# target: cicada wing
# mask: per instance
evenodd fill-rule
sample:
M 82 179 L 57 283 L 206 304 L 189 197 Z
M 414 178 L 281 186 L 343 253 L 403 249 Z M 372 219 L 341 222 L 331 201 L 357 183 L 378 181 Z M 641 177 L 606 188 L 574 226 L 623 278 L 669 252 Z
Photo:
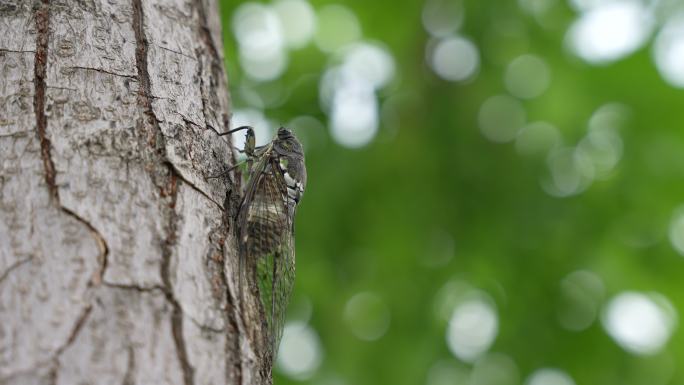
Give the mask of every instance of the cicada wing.
M 275 162 L 262 159 L 255 165 L 253 179 L 248 182 L 242 214 L 243 218 L 243 245 L 246 257 L 256 268 L 256 277 L 259 295 L 267 324 L 272 351 L 275 356 L 281 336 L 285 314 L 294 280 L 294 251 L 292 243 L 291 219 L 287 201 L 288 197 L 286 184 Z
M 276 353 L 281 339 L 287 312 L 287 309 L 294 286 L 295 278 L 295 255 L 293 225 L 293 221 L 294 217 L 288 211 L 286 227 L 281 240 L 280 246 L 274 255 L 273 278 L 273 290 L 272 329 L 274 344 L 274 354 Z M 285 192 L 285 207 L 289 206 L 288 202 L 294 204 Z
M 273 325 L 272 329 L 274 338 L 274 353 L 275 353 L 281 339 L 287 312 L 287 309 L 294 286 L 295 278 L 295 258 L 293 236 L 289 230 L 283 240 L 280 250 L 275 256 L 274 260 L 275 264 L 274 269 L 273 312 Z

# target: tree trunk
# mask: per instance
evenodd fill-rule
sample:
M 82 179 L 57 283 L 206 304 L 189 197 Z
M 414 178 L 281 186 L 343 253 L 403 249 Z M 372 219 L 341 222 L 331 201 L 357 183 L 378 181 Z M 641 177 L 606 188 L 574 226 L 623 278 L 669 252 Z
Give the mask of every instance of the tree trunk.
M 237 249 L 223 205 L 227 191 L 238 191 L 227 178 L 209 179 L 234 163 L 230 142 L 216 136 L 229 127 L 229 102 L 223 64 L 221 36 L 216 0 L 63 0 L 59 1 L 3 0 L 0 9 L 0 384 L 270 384 L 271 355 L 256 343 L 263 327 L 257 312 L 241 314 L 238 304 Z

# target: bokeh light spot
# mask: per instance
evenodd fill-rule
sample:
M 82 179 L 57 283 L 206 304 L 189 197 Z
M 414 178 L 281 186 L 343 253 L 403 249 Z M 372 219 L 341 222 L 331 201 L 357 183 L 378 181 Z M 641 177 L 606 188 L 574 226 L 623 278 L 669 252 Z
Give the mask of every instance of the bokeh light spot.
M 517 151 L 521 154 L 528 155 L 543 154 L 556 147 L 561 144 L 561 134 L 558 128 L 547 122 L 535 122 L 527 125 L 521 129 L 516 138 L 515 145 Z
M 542 186 L 547 193 L 556 197 L 566 197 L 578 194 L 586 190 L 593 180 L 594 175 L 593 165 L 589 159 L 582 153 L 571 147 L 561 147 L 551 151 L 547 159 L 547 164 L 551 178 L 542 182 Z
M 284 47 L 284 39 L 283 28 L 279 18 L 271 7 L 256 3 L 248 2 L 238 7 L 233 16 L 233 30 L 239 44 L 239 58 L 242 68 L 248 76 L 255 80 L 262 81 L 273 80 L 282 74 L 287 67 L 288 60 Z
M 457 305 L 452 314 L 448 327 L 446 336 L 448 347 L 455 356 L 465 362 L 473 362 L 485 352 L 487 351 L 496 338 L 498 331 L 498 319 L 496 311 L 490 300 L 485 295 L 475 295 Z
M 367 83 L 360 81 L 352 81 L 347 83 L 335 91 L 332 102 L 332 110 L 330 115 L 332 135 L 336 142 L 346 147 L 355 148 L 361 147 L 369 143 L 377 133 L 379 122 L 379 114 L 376 96 L 373 89 Z
M 575 385 L 574 380 L 565 372 L 561 370 L 553 368 L 543 368 L 535 371 L 529 376 L 524 385 Z
M 587 329 L 596 319 L 599 313 L 600 307 L 604 297 L 605 290 L 603 282 L 599 276 L 592 272 L 584 270 L 579 270 L 571 273 L 564 277 L 560 284 L 560 298 L 557 304 L 558 308 L 558 319 L 561 326 L 568 330 L 575 331 L 581 331 Z
M 319 89 L 319 95 L 323 109 L 328 111 L 332 135 L 336 142 L 346 147 L 355 148 L 361 147 L 369 143 L 375 136 L 379 127 L 379 109 L 376 91 L 391 81 L 394 76 L 395 66 L 393 57 L 386 48 L 376 43 L 363 42 L 350 45 L 342 51 L 342 62 L 338 65 L 327 69 L 321 79 Z
M 334 52 L 340 48 L 361 38 L 361 28 L 356 16 L 351 10 L 341 5 L 334 4 L 328 5 L 320 9 L 318 13 L 318 28 L 314 38 L 316 44 L 323 52 Z
M 512 95 L 522 99 L 531 99 L 539 96 L 548 88 L 551 78 L 551 73 L 549 68 L 544 60 L 534 55 L 522 55 L 511 62 L 507 67 L 504 78 L 507 89 Z
M 480 62 L 478 49 L 473 42 L 463 37 L 456 37 L 444 38 L 433 45 L 433 47 L 428 47 L 428 58 L 430 66 L 437 75 L 446 80 L 453 81 L 465 81 L 471 79 L 478 71 Z
M 259 81 L 268 81 L 276 79 L 284 72 L 287 67 L 288 61 L 286 54 L 281 50 L 273 51 L 266 55 L 257 58 L 247 55 L 241 50 L 239 54 L 240 65 L 248 76 L 253 79 Z
M 316 16 L 314 11 L 310 4 L 304 0 L 278 0 L 272 5 L 281 23 L 285 42 L 289 48 L 295 49 L 304 47 L 312 38 L 316 29 Z
M 658 353 L 668 341 L 676 325 L 677 317 L 673 307 L 668 300 L 661 295 L 657 294 L 648 295 L 636 292 L 623 292 L 612 299 L 605 309 L 602 318 L 603 325 L 608 334 L 624 349 L 635 354 L 646 355 Z
M 319 338 L 316 332 L 309 326 L 302 322 L 287 323 L 284 329 L 277 358 L 277 368 L 285 375 L 296 380 L 305 380 L 309 378 L 316 372 L 322 361 L 322 350 Z
M 246 49 L 249 49 L 249 53 L 258 56 L 260 52 L 280 49 L 283 44 L 283 40 L 282 27 L 277 16 L 270 7 L 258 3 L 248 2 L 239 6 L 236 10 L 233 17 L 233 30 L 239 44 Z
M 519 384 L 519 370 L 515 362 L 507 355 L 500 353 L 490 353 L 477 360 L 473 369 L 469 385 L 515 385 Z
M 303 146 L 305 151 L 315 147 L 322 147 L 326 143 L 327 137 L 325 131 L 325 127 L 323 123 L 315 117 L 307 115 L 302 115 L 294 118 L 287 123 L 287 127 L 294 129 Z
M 612 131 L 618 131 L 626 124 L 629 113 L 628 107 L 620 103 L 612 102 L 613 103 L 608 103 L 601 106 L 593 113 L 589 121 L 589 131 L 601 131 L 605 130 Z
M 581 140 L 577 147 L 577 157 L 586 161 L 591 169 L 591 175 L 586 176 L 597 179 L 605 179 L 610 176 L 620 160 L 622 156 L 623 148 L 623 143 L 619 133 L 620 128 L 625 124 L 628 110 L 625 106 L 617 103 L 608 103 L 597 109 L 589 120 L 588 131 L 587 135 Z
M 519 101 L 511 97 L 504 95 L 498 95 L 490 98 L 484 102 L 480 109 L 478 119 L 479 124 L 482 134 L 491 141 L 498 142 L 508 142 L 514 139 L 525 123 L 526 115 L 524 108 Z
M 522 10 L 535 17 L 539 21 L 543 21 L 543 18 L 548 11 L 555 5 L 557 0 L 518 0 L 518 3 Z
M 615 0 L 569 0 L 570 5 L 575 9 L 583 12 L 588 11 L 595 8 L 599 6 Z
M 323 73 L 319 82 L 319 98 L 321 106 L 323 110 L 329 112 L 332 107 L 334 98 L 336 91 L 343 87 L 349 80 L 344 78 L 346 74 L 342 71 L 341 66 L 335 66 L 329 68 Z
M 684 206 L 678 208 L 674 213 L 671 222 L 670 222 L 668 235 L 669 235 L 670 242 L 676 251 L 682 256 L 684 256 Z
M 684 15 L 678 15 L 670 19 L 660 31 L 653 47 L 653 53 L 656 66 L 663 78 L 673 86 L 681 88 L 684 87 Z
M 582 139 L 578 146 L 578 151 L 585 157 L 591 161 L 593 169 L 594 177 L 598 179 L 608 177 L 618 163 L 622 155 L 623 144 L 621 138 L 616 131 L 605 130 L 601 131 L 592 131 L 588 133 L 586 137 Z
M 422 21 L 425 28 L 432 36 L 439 37 L 445 37 L 452 34 L 459 29 L 463 22 L 465 14 L 462 0 L 427 0 L 424 6 L 422 16 Z
M 344 319 L 354 335 L 361 340 L 372 341 L 379 339 L 386 333 L 389 327 L 391 318 L 389 309 L 381 297 L 374 293 L 368 292 L 362 292 L 354 296 L 346 303 L 344 311 Z
M 573 24 L 569 30 L 567 36 L 570 49 L 581 58 L 590 63 L 598 64 L 612 62 L 632 53 L 643 45 L 651 33 L 653 22 L 651 12 L 638 0 L 620 0 L 608 2 L 595 7 L 583 14 Z
M 474 288 L 466 282 L 459 280 L 450 280 L 439 290 L 435 297 L 434 304 L 434 311 L 437 319 L 446 323 L 450 320 L 454 310 L 467 294 L 473 292 Z
M 311 301 L 308 297 L 302 296 L 298 296 L 292 299 L 288 307 L 287 316 L 288 321 L 297 321 L 303 323 L 308 323 L 313 313 L 313 306 Z
M 393 57 L 387 48 L 377 43 L 360 42 L 353 44 L 346 49 L 344 53 L 343 71 L 348 71 L 360 80 L 367 82 L 375 89 L 379 89 L 385 86 L 393 79 L 395 70 L 395 65 Z
M 451 360 L 443 359 L 432 365 L 428 372 L 426 382 L 427 385 L 444 385 L 467 384 L 469 379 L 469 370 L 463 366 L 459 365 L 452 359 Z

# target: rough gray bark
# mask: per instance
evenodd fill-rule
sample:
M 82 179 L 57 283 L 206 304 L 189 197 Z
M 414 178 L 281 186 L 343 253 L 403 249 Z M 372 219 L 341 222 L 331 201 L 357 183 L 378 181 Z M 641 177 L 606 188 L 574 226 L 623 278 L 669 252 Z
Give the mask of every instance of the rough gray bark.
M 246 306 L 248 315 L 240 316 L 236 281 L 237 267 L 235 239 L 227 229 L 223 206 L 229 181 L 207 177 L 221 172 L 234 162 L 230 144 L 216 135 L 228 129 L 229 103 L 223 64 L 221 36 L 216 0 L 64 0 L 58 1 L 2 0 L 0 8 L 0 384 L 257 384 L 270 382 L 270 358 L 257 343 L 263 323 L 257 321 L 259 313 Z

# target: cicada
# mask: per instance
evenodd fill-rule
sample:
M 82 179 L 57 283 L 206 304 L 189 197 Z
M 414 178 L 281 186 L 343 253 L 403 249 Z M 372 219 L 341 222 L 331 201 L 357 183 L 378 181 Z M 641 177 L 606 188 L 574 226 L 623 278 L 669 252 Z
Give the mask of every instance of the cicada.
M 303 148 L 299 141 L 289 129 L 280 126 L 275 137 L 268 145 L 256 147 L 254 130 L 249 125 L 228 131 L 224 135 L 246 129 L 246 139 L 243 151 L 247 155 L 246 182 L 234 221 L 238 238 L 240 281 L 240 293 L 243 291 L 242 279 L 244 266 L 256 267 L 248 270 L 256 274 L 257 288 L 262 307 L 267 321 L 272 352 L 275 357 L 282 334 L 286 310 L 294 284 L 295 272 L 294 221 L 297 206 L 303 194 L 307 178 Z

